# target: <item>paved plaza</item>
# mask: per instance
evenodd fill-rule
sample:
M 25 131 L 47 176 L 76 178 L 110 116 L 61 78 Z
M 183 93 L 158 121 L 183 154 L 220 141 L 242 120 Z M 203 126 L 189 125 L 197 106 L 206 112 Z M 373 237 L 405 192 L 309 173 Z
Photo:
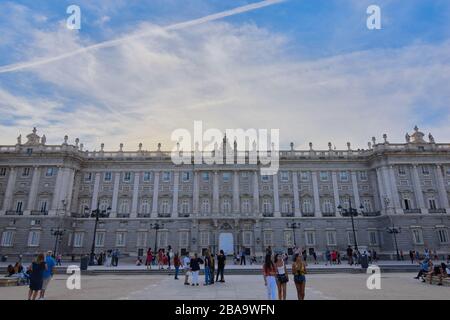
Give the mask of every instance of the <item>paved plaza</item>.
M 149 299 L 160 300 L 214 300 L 265 299 L 266 297 L 262 276 L 256 275 L 230 275 L 226 277 L 226 282 L 207 286 L 192 287 L 183 285 L 183 279 L 175 280 L 169 275 L 99 275 L 95 276 L 83 275 L 81 281 L 81 290 L 67 290 L 66 285 L 67 275 L 60 274 L 55 276 L 48 289 L 46 300 L 94 300 L 98 299 L 127 300 L 145 300 Z M 434 300 L 450 299 L 450 288 L 429 285 L 413 279 L 414 273 L 386 273 L 381 276 L 381 290 L 368 290 L 366 286 L 367 274 L 314 274 L 307 277 L 306 299 L 331 300 L 340 299 L 344 300 L 379 299 Z M 21 287 L 0 287 L 0 299 L 26 299 L 28 288 L 22 285 Z M 295 287 L 292 280 L 288 283 L 287 299 L 296 299 Z

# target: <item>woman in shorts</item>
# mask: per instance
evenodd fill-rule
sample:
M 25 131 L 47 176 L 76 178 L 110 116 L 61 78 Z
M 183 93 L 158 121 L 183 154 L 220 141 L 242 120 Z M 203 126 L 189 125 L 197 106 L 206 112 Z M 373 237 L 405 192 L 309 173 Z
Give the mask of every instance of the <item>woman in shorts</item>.
M 306 270 L 306 266 L 302 259 L 300 255 L 296 254 L 294 262 L 292 266 L 292 270 L 294 277 L 294 281 L 296 286 L 298 298 L 298 300 L 304 300 L 305 294 L 305 288 L 306 280 L 305 275 L 307 271 Z

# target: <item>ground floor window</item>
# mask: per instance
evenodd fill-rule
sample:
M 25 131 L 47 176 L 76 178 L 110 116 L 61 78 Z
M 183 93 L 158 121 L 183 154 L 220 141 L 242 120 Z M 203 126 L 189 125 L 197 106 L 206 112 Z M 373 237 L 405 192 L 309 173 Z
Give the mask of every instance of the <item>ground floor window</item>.
M 11 247 L 13 246 L 13 242 L 14 232 L 12 231 L 4 231 L 2 234 L 1 242 L 1 246 L 4 247 Z
M 415 244 L 422 245 L 423 243 L 423 236 L 422 229 L 413 229 L 412 232 L 413 236 L 413 240 Z
M 445 244 L 449 242 L 448 239 L 448 233 L 447 229 L 439 229 L 438 231 L 438 235 L 439 241 L 441 244 Z

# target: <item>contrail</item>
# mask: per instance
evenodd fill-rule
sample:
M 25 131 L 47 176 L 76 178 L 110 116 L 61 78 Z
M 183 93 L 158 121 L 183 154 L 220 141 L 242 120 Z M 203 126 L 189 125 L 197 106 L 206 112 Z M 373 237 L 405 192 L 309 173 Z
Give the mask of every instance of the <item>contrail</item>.
M 5 73 L 18 71 L 43 65 L 71 57 L 75 55 L 98 49 L 117 46 L 129 40 L 144 37 L 152 34 L 152 31 L 145 31 L 143 32 L 137 33 L 120 38 L 106 41 L 82 48 L 56 56 L 37 60 L 1 66 L 0 69 L 0 73 Z M 260 2 L 255 3 L 239 7 L 200 18 L 163 27 L 164 30 L 178 30 L 202 24 L 208 22 L 254 10 L 286 1 L 284 0 L 265 0 Z

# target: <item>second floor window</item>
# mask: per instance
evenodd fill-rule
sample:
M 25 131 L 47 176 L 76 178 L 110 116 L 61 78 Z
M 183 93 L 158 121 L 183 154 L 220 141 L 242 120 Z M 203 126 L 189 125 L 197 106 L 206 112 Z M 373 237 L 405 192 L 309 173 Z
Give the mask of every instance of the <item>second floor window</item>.
M 224 213 L 229 213 L 231 212 L 231 208 L 230 201 L 229 199 L 224 199 L 222 205 L 222 209 Z
M 22 175 L 24 177 L 26 177 L 30 175 L 30 168 L 23 168 Z
M 406 175 L 406 170 L 404 166 L 399 166 L 398 168 L 398 172 L 400 176 L 402 176 Z
M 182 201 L 181 210 L 182 213 L 185 214 L 189 213 L 190 211 L 190 207 L 189 200 L 186 199 Z
M 271 213 L 272 211 L 272 209 L 271 200 L 268 199 L 264 199 L 263 202 L 263 213 Z
M 324 171 L 323 171 L 321 172 L 320 173 L 320 180 L 323 181 L 328 181 L 328 172 Z
M 189 182 L 190 180 L 190 172 L 183 172 L 182 175 L 182 181 L 185 182 Z
M 422 166 L 422 171 L 423 175 L 428 175 L 430 174 L 430 170 L 428 166 Z
M 0 168 L 0 176 L 6 176 L 7 169 L 5 168 Z
M 244 199 L 242 202 L 242 212 L 245 213 L 250 213 L 250 201 L 248 199 Z
M 285 182 L 289 181 L 289 172 L 285 171 L 282 171 L 281 174 L 281 181 Z
M 104 181 L 106 182 L 110 182 L 112 179 L 112 173 L 110 172 L 105 172 L 104 177 Z
M 47 168 L 46 171 L 46 177 L 49 177 L 53 176 L 54 172 L 54 168 Z
M 88 172 L 89 173 L 85 173 L 84 176 L 84 181 L 86 182 L 90 182 L 92 179 L 92 173 Z
M 145 182 L 149 182 L 151 179 L 151 172 L 144 172 L 143 177 L 143 181 Z
M 170 209 L 169 208 L 169 200 L 163 200 L 161 203 L 161 213 L 166 214 L 168 214 Z
M 167 171 L 163 172 L 163 180 L 164 182 L 168 182 L 170 181 L 171 173 Z
M 126 182 L 132 181 L 131 180 L 131 172 L 125 172 L 124 175 L 124 179 L 122 179 Z
M 340 181 L 345 182 L 347 182 L 349 179 L 348 172 L 344 171 L 340 172 Z

